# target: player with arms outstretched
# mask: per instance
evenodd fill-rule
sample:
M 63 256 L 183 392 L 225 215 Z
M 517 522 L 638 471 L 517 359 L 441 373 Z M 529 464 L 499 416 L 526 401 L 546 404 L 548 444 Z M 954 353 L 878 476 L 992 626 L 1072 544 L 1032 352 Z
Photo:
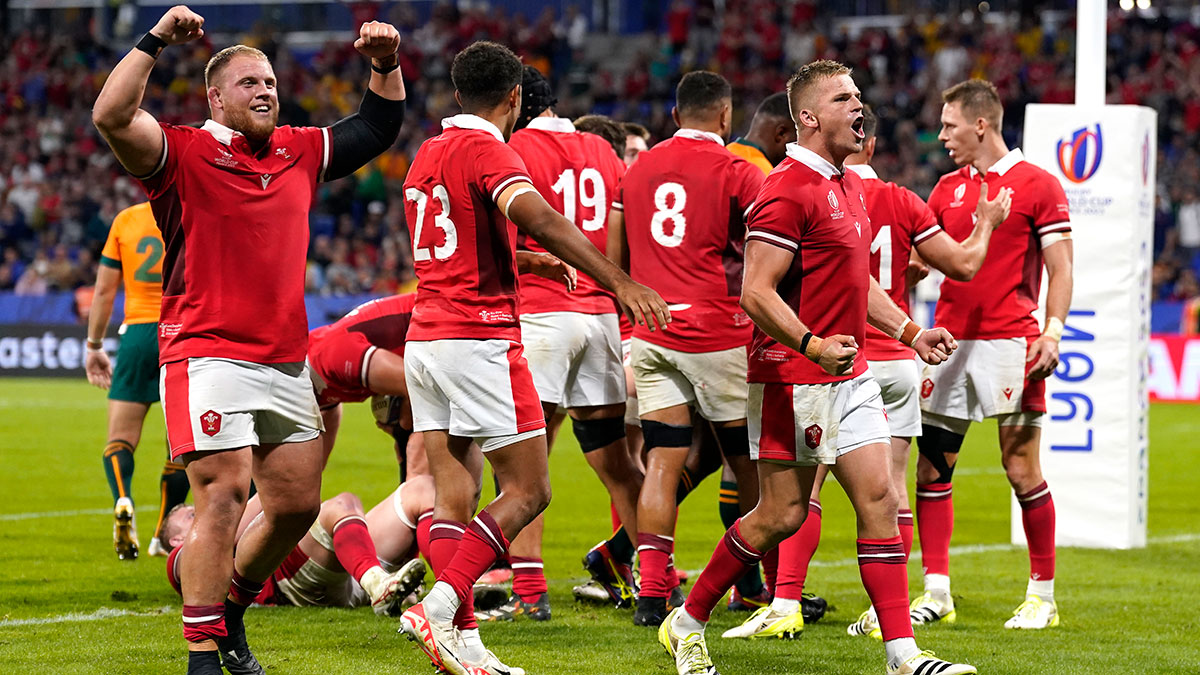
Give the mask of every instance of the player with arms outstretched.
M 161 306 L 163 241 L 149 203 L 141 203 L 122 210 L 114 219 L 102 252 L 89 319 L 85 369 L 90 384 L 108 389 L 108 437 L 103 456 L 104 468 L 114 499 L 113 545 L 120 560 L 136 560 L 139 551 L 131 490 L 134 467 L 134 452 L 140 440 L 145 417 L 151 404 L 159 400 L 157 325 Z M 149 548 L 150 555 L 165 555 L 157 541 L 164 517 L 172 508 L 187 499 L 188 482 L 183 466 L 173 461 L 168 454 L 160 479 L 160 511 Z M 115 370 L 103 348 L 103 341 L 118 287 L 123 284 L 125 290 L 124 319 L 119 332 L 121 339 Z
M 206 65 L 205 82 L 211 117 L 200 129 L 159 123 L 139 105 L 160 50 L 203 37 L 203 18 L 183 5 L 171 8 L 113 70 L 94 104 L 93 121 L 125 168 L 140 181 L 150 197 L 164 243 L 162 310 L 159 325 L 161 392 L 171 454 L 185 464 L 198 511 L 187 541 L 193 552 L 181 566 L 184 634 L 189 644 L 189 673 L 219 673 L 223 664 L 230 673 L 264 673 L 247 646 L 243 621 L 245 608 L 306 531 L 320 509 L 321 421 L 305 363 L 308 330 L 303 296 L 309 209 L 319 182 L 349 175 L 392 144 L 403 120 L 405 90 L 398 68 L 399 33 L 387 23 L 363 24 L 354 47 L 371 60 L 372 74 L 359 112 L 328 128 L 277 126 L 279 108 L 275 73 L 263 52 L 240 44 L 217 52 Z M 236 541 L 237 524 L 253 477 L 263 506 L 263 526 Z
M 756 324 L 749 364 L 750 393 L 748 411 L 752 452 L 758 463 L 760 497 L 757 506 L 727 531 L 683 606 L 672 611 L 659 629 L 659 641 L 674 658 L 678 674 L 715 675 L 703 633 L 712 609 L 739 576 L 802 525 L 818 464 L 828 464 L 849 497 L 857 515 L 860 576 L 879 614 L 886 648 L 888 673 L 953 675 L 976 672 L 972 666 L 944 662 L 917 648 L 907 613 L 907 575 L 902 541 L 896 523 L 897 500 L 889 478 L 889 436 L 879 387 L 869 373 L 862 350 L 867 322 L 914 348 L 926 363 L 939 364 L 955 349 L 954 338 L 942 328 L 920 329 L 884 293 L 869 275 L 870 227 L 860 178 L 842 168 L 845 158 L 863 149 L 862 108 L 849 68 L 830 60 L 808 63 L 790 79 L 787 87 L 799 142 L 788 147 L 788 158 L 768 176 L 749 216 L 742 304 Z
M 746 216 L 764 179 L 760 169 L 727 151 L 724 144 L 731 131 L 732 94 L 729 83 L 717 73 L 699 71 L 686 74 L 677 87 L 673 117 L 679 128 L 673 137 L 642 153 L 624 177 L 611 221 L 609 253 L 627 265 L 633 278 L 655 286 L 673 305 L 673 323 L 668 330 L 653 333 L 639 326 L 634 329 L 631 354 L 647 460 L 646 477 L 639 499 L 637 540 L 641 585 L 633 621 L 639 625 L 659 626 L 668 611 L 667 602 L 678 583 L 670 569 L 677 512 L 676 491 L 693 438 L 693 411 L 713 426 L 722 453 L 747 490 L 742 493 L 744 511 L 757 500 L 755 467 L 750 459 L 746 428 L 746 350 L 751 334 L 750 320 L 738 305 Z
M 439 579 L 424 599 L 402 616 L 402 630 L 417 642 L 435 666 L 459 675 L 474 667 L 490 673 L 522 673 L 503 664 L 479 642 L 464 643 L 460 631 L 473 620 L 469 602 L 474 582 L 507 548 L 512 538 L 547 506 L 550 496 L 544 414 L 521 346 L 515 242 L 518 228 L 565 262 L 576 267 L 613 292 L 639 323 L 668 324 L 667 305 L 651 290 L 631 280 L 597 250 L 573 223 L 554 211 L 538 193 L 521 158 L 506 144 L 521 110 L 522 65 L 515 55 L 503 45 L 479 41 L 460 52 L 453 61 L 451 75 L 463 113 L 443 120 L 443 133 L 423 143 L 403 185 L 419 287 L 405 350 L 406 379 L 412 403 L 415 431 L 421 432 L 437 489 L 430 560 Z M 475 516 L 479 472 L 467 465 L 472 439 L 478 442 L 492 468 L 500 489 L 497 497 Z
M 925 576 L 925 593 L 912 604 L 913 623 L 952 622 L 956 617 L 949 581 L 949 548 L 953 526 L 952 476 L 962 442 L 972 421 L 997 418 L 1003 467 L 1021 508 L 1030 561 L 1030 576 L 1024 600 L 1005 624 L 1007 628 L 1040 629 L 1059 625 L 1054 593 L 1055 553 L 1055 509 L 1049 488 L 1042 474 L 1039 455 L 1045 409 L 1045 379 L 1057 368 L 1059 343 L 1071 301 L 1073 255 L 1068 201 L 1057 178 L 1024 160 L 1020 149 L 1008 149 L 1001 133 L 1003 107 L 994 85 L 982 80 L 968 80 L 944 91 L 940 139 L 960 169 L 942 177 L 930 195 L 929 205 L 947 234 L 961 241 L 972 231 L 972 205 L 985 184 L 992 190 L 1005 189 L 1012 191 L 1012 212 L 996 232 L 990 253 L 974 278 L 966 282 L 947 280 L 942 286 L 935 317 L 962 339 L 962 353 L 950 367 L 925 372 L 921 386 L 923 425 L 917 470 L 917 518 Z M 1037 309 L 1043 265 L 1048 279 L 1044 329 L 1031 314 Z

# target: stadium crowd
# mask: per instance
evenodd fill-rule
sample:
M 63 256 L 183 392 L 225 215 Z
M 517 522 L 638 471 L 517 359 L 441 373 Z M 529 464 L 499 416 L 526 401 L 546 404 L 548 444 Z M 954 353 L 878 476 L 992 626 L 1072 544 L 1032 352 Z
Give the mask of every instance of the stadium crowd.
M 816 58 L 834 58 L 853 66 L 864 96 L 879 111 L 881 145 L 875 161 L 880 173 L 925 195 L 951 164 L 936 139 L 942 88 L 969 76 L 986 76 L 997 85 L 1006 104 L 1004 136 L 1015 146 L 1023 121 L 1023 108 L 1029 102 L 1070 102 L 1073 97 L 1073 26 L 1025 17 L 1015 22 L 910 17 L 900 28 L 868 27 L 854 32 L 838 26 L 836 17 L 818 15 L 815 3 L 728 0 L 720 13 L 708 2 L 675 1 L 648 19 L 660 21 L 659 37 L 639 42 L 647 47 L 630 55 L 586 48 L 595 35 L 586 18 L 574 10 L 557 17 L 551 9 L 534 18 L 480 9 L 459 10 L 447 3 L 434 8 L 431 21 L 422 23 L 409 3 L 393 5 L 386 17 L 406 36 L 401 48 L 402 69 L 411 88 L 408 118 L 396 146 L 354 176 L 325 186 L 313 211 L 308 292 L 320 294 L 389 293 L 412 287 L 413 273 L 399 187 L 421 141 L 438 132 L 437 122 L 455 109 L 447 74 L 452 55 L 471 40 L 487 38 L 508 44 L 557 83 L 563 114 L 573 116 L 590 110 L 645 123 L 655 140 L 670 137 L 673 87 L 683 72 L 718 65 L 735 89 L 735 129 L 744 129 L 757 102 L 782 88 L 788 72 Z M 51 35 L 44 27 L 25 28 L 5 39 L 0 68 L 0 290 L 34 295 L 91 285 L 95 278 L 97 255 L 115 213 L 144 197 L 106 151 L 90 122 L 91 103 L 121 51 L 94 42 L 83 20 Z M 1116 12 L 1110 14 L 1109 102 L 1147 104 L 1159 110 L 1159 186 L 1155 238 L 1154 299 L 1183 301 L 1200 295 L 1200 93 L 1200 29 L 1188 22 Z M 241 37 L 272 55 L 281 76 L 281 123 L 325 125 L 354 110 L 365 67 L 348 46 L 335 41 L 312 53 L 282 47 L 266 32 Z M 168 53 L 152 78 L 148 98 L 160 120 L 196 124 L 207 116 L 201 71 L 214 46 L 206 39 Z M 363 20 L 379 6 L 365 5 Z

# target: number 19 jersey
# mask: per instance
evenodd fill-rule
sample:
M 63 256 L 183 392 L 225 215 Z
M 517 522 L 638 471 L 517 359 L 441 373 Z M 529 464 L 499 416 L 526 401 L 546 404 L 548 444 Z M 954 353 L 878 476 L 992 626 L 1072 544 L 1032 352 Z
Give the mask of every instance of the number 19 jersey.
M 404 182 L 405 214 L 411 236 L 415 271 L 419 282 L 408 337 L 408 341 L 431 341 L 441 339 L 503 339 L 520 342 L 515 245 L 517 232 L 495 202 L 506 187 L 520 181 L 531 182 L 523 161 L 505 142 L 499 129 L 488 121 L 473 115 L 462 114 L 443 120 L 443 133 L 422 144 Z
M 693 353 L 725 350 L 749 344 L 753 325 L 739 306 L 742 276 L 746 217 L 764 180 L 763 171 L 728 151 L 718 135 L 693 129 L 681 129 L 675 136 L 640 154 L 637 161 L 628 169 L 613 208 L 623 211 L 632 278 L 657 290 L 671 306 L 672 323 L 663 330 L 650 331 L 646 326 L 635 326 L 633 336 L 669 349 Z

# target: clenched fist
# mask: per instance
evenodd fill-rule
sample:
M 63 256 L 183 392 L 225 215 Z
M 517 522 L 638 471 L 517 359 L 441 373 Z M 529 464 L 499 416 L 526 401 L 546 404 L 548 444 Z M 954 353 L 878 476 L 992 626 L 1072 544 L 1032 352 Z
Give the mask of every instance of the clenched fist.
M 363 24 L 360 29 L 360 35 L 353 45 L 360 53 L 369 58 L 385 61 L 397 53 L 400 43 L 400 35 L 397 29 L 390 24 L 376 21 L 371 21 Z
M 184 5 L 179 5 L 171 8 L 150 31 L 151 34 L 161 39 L 169 45 L 175 45 L 185 43 L 203 37 L 204 33 L 202 28 L 205 19 Z

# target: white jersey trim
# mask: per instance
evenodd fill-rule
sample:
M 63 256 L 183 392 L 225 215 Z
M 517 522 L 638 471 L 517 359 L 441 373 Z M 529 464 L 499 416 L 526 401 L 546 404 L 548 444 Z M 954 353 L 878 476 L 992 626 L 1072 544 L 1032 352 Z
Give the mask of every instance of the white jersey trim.
M 865 179 L 879 179 L 879 177 L 875 170 L 868 164 L 863 164 L 859 165 L 846 165 L 844 169 L 852 170 L 862 178 Z
M 536 117 L 527 124 L 527 129 L 562 133 L 578 133 L 573 124 L 569 119 L 557 117 Z
M 1023 153 L 1020 148 L 1014 148 L 1005 155 L 985 171 L 984 175 L 991 173 L 996 173 L 1001 176 L 1004 175 L 1017 164 L 1024 161 Z M 970 167 L 970 176 L 975 177 L 981 173 L 972 165 Z
M 687 138 L 695 140 L 705 140 L 712 141 L 724 147 L 725 143 L 724 139 L 719 135 L 715 133 L 691 128 L 681 128 L 673 134 L 673 137 L 678 137 Z
M 840 170 L 828 160 L 811 150 L 796 143 L 788 143 L 787 148 L 787 156 L 804 164 L 827 179 L 832 179 L 834 175 L 844 175 L 844 170 Z
M 942 231 L 942 227 L 939 225 L 934 225 L 928 229 L 913 238 L 913 243 L 916 244 L 928 239 L 933 236 Z
M 322 141 L 322 157 L 321 166 L 318 175 L 318 182 L 323 182 L 325 179 L 325 175 L 330 162 L 331 140 L 331 133 L 328 127 L 321 127 Z
M 746 234 L 746 239 L 759 238 L 782 247 L 795 251 L 799 249 L 799 244 L 783 237 L 760 230 L 751 230 Z
M 497 138 L 501 143 L 505 142 L 504 136 L 499 128 L 491 122 L 481 117 L 470 114 L 459 114 L 448 118 L 444 118 L 441 123 L 443 129 L 452 128 L 457 128 L 487 131 Z

